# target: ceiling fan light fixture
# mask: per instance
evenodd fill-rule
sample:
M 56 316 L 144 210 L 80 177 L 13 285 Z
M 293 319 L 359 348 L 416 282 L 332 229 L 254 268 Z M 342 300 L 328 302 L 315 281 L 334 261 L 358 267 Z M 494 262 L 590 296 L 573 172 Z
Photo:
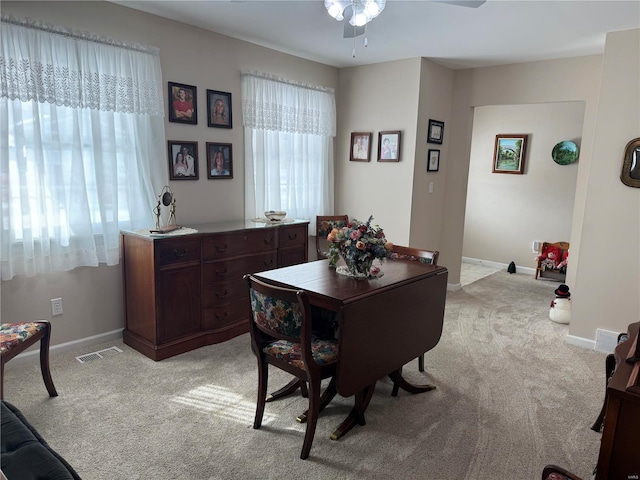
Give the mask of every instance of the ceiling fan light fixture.
M 325 7 L 330 16 L 338 21 L 342 21 L 344 18 L 343 14 L 344 10 L 352 2 L 343 0 L 342 1 L 338 0 L 325 0 Z

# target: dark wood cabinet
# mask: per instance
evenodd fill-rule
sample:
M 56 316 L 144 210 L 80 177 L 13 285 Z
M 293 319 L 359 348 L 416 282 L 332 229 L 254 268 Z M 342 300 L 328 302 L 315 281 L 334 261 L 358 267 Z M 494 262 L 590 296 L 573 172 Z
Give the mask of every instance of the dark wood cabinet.
M 156 361 L 203 346 L 224 341 L 248 331 L 250 312 L 247 286 L 242 278 L 244 274 L 307 262 L 308 258 L 308 222 L 296 222 L 279 225 L 268 225 L 250 222 L 204 225 L 194 225 L 195 233 L 152 236 L 148 234 L 122 231 L 121 236 L 125 315 L 124 343 Z
M 624 480 L 636 478 L 640 475 L 640 346 L 638 338 L 640 322 L 629 325 L 628 331 L 629 337 L 627 341 L 618 345 L 615 349 L 616 369 L 607 387 L 605 418 L 601 445 L 596 472 L 596 480 L 610 480 L 619 479 Z

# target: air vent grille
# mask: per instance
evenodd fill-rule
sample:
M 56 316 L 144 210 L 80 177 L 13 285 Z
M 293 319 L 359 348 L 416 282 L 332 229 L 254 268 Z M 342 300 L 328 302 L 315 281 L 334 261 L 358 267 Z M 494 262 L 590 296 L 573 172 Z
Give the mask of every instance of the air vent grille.
M 114 346 L 99 351 L 93 352 L 76 357 L 77 360 L 81 363 L 87 363 L 93 361 L 102 359 L 113 355 L 118 353 L 122 353 L 122 350 Z

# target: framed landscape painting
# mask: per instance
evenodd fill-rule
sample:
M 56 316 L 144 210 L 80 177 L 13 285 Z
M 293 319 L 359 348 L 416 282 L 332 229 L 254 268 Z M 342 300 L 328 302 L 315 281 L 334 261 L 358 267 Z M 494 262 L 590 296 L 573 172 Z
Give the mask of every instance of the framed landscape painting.
M 496 135 L 494 149 L 493 165 L 492 172 L 495 173 L 518 174 L 523 174 L 526 150 L 526 146 L 528 135 L 524 134 L 504 134 L 500 135 Z

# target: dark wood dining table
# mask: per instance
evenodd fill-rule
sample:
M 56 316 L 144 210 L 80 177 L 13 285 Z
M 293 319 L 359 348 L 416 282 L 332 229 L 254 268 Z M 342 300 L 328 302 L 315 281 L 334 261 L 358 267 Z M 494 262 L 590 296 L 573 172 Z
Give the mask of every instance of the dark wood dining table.
M 328 260 L 320 260 L 253 274 L 261 280 L 282 287 L 305 290 L 312 305 L 337 314 L 339 343 L 336 379 L 336 391 L 343 397 L 355 396 L 355 405 L 349 415 L 330 438 L 337 440 L 356 424 L 365 425 L 364 413 L 371 399 L 377 380 L 389 375 L 396 386 L 412 393 L 421 393 L 434 389 L 433 385 L 416 385 L 409 382 L 402 376 L 402 366 L 436 346 L 442 335 L 448 273 L 445 267 L 404 260 L 389 260 L 381 264 L 382 276 L 364 280 L 351 278 L 337 273 L 335 268 L 330 268 Z

